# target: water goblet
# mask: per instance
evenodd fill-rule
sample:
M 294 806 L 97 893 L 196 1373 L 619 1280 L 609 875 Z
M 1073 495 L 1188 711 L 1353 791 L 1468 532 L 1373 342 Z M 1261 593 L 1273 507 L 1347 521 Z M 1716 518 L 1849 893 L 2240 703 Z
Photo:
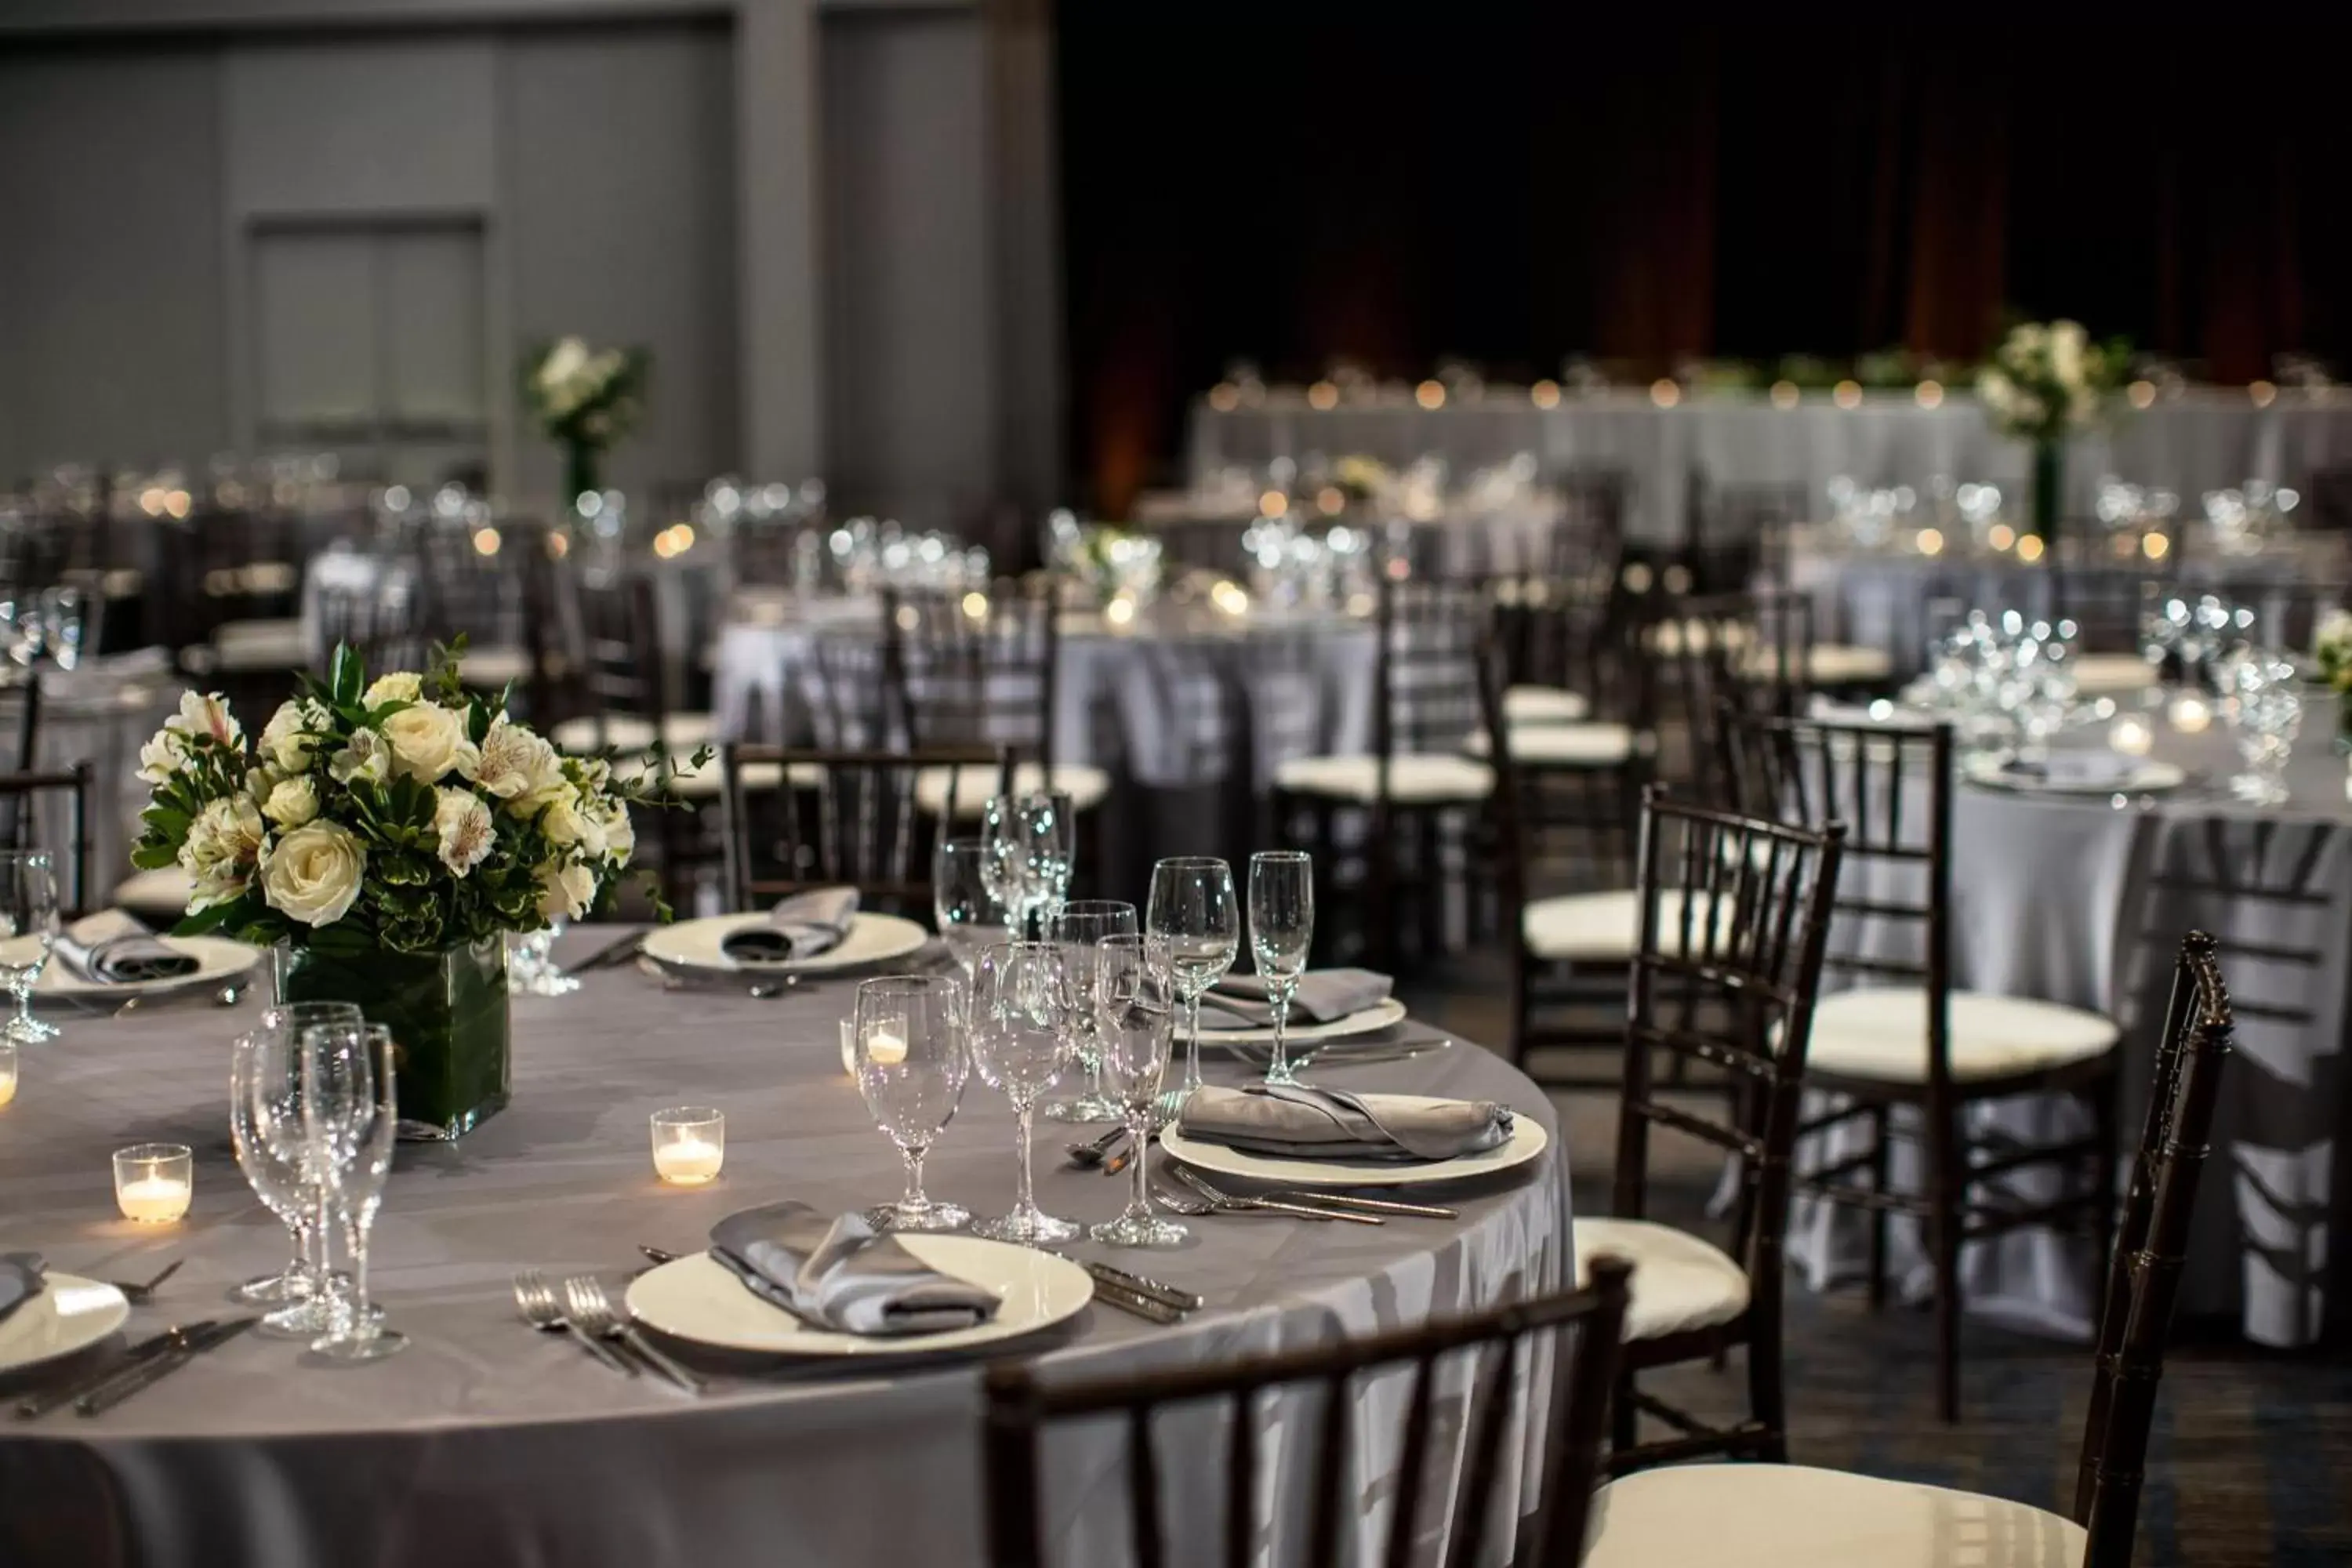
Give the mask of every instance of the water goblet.
M 1076 1043 L 1071 1002 L 1058 949 L 1052 943 L 1022 942 L 992 947 L 982 953 L 976 967 L 971 1017 L 971 1062 L 984 1080 L 1008 1096 L 1017 1117 L 1017 1177 L 1014 1206 L 1007 1215 L 974 1225 L 974 1235 L 1033 1246 L 1071 1239 L 1080 1233 L 1077 1225 L 1043 1213 L 1034 1201 L 1032 1159 L 1035 1105 L 1073 1058 Z
M 1220 858 L 1186 857 L 1161 859 L 1154 867 L 1147 905 L 1146 933 L 1166 940 L 1178 990 L 1185 1007 L 1187 1037 L 1186 1069 L 1181 1089 L 1163 1093 L 1163 1109 L 1171 1114 L 1202 1083 L 1198 1015 L 1201 997 L 1229 972 L 1240 949 L 1240 920 L 1230 866 Z
M 262 1331 L 287 1337 L 308 1338 L 327 1329 L 330 1294 L 335 1282 L 329 1270 L 330 1233 L 321 1194 L 308 1180 L 301 1162 L 274 1151 L 268 1136 L 272 1119 L 299 1118 L 299 1063 L 293 1048 L 307 1027 L 330 1024 L 361 1025 L 363 1016 L 358 1004 L 309 1000 L 266 1008 L 254 1033 L 236 1041 L 231 1057 L 231 1137 L 240 1170 L 263 1203 L 288 1226 L 294 1243 L 294 1257 L 283 1272 L 246 1280 L 229 1293 L 240 1304 L 280 1306 L 263 1319 Z
M 869 1210 L 866 1217 L 878 1230 L 943 1231 L 960 1227 L 971 1218 L 962 1206 L 928 1197 L 923 1187 L 923 1158 L 957 1110 L 970 1070 L 964 986 L 953 977 L 942 975 L 891 975 L 863 981 L 858 989 L 852 1023 L 853 1058 L 857 1086 L 878 1128 L 898 1149 L 906 1173 L 902 1198 Z
M 1047 919 L 1046 935 L 1061 953 L 1066 982 L 1070 990 L 1073 1024 L 1077 1038 L 1076 1057 L 1086 1074 L 1084 1087 L 1076 1096 L 1047 1102 L 1044 1112 L 1049 1121 L 1093 1122 L 1118 1121 L 1121 1108 L 1103 1095 L 1092 998 L 1097 943 L 1108 935 L 1138 933 L 1139 927 L 1136 907 L 1124 901 L 1090 900 L 1066 902 Z
M 1273 1019 L 1274 1043 L 1265 1081 L 1286 1086 L 1298 1081 L 1286 1052 L 1287 1014 L 1307 965 L 1313 937 L 1315 910 L 1311 858 L 1295 851 L 1265 851 L 1252 855 L 1248 894 L 1251 948 L 1257 973 L 1265 980 Z
M 1093 1000 L 1104 1089 L 1121 1106 L 1133 1151 L 1129 1202 L 1118 1218 L 1095 1226 L 1089 1234 L 1097 1241 L 1122 1247 L 1169 1247 L 1181 1244 L 1189 1236 L 1188 1228 L 1153 1210 L 1147 1173 L 1150 1138 L 1171 1051 L 1178 993 L 1166 942 L 1157 938 L 1122 934 L 1106 937 L 1097 944 Z
M 934 855 L 933 879 L 935 924 L 969 984 L 979 953 L 986 947 L 1008 941 L 1009 907 L 992 884 L 990 842 L 981 838 L 940 839 Z
M 386 1026 L 345 1022 L 306 1027 L 299 1049 L 305 1138 L 352 1262 L 352 1289 L 330 1295 L 330 1326 L 310 1347 L 313 1354 L 336 1363 L 378 1360 L 407 1348 L 407 1337 L 383 1326 L 383 1313 L 369 1299 L 370 1236 L 392 1164 L 399 1121 L 394 1045 Z
M 57 1037 L 59 1028 L 36 1017 L 32 1010 L 32 994 L 47 963 L 59 923 L 52 856 L 47 851 L 0 851 L 0 981 L 5 984 L 16 1004 L 13 1016 L 0 1030 L 0 1037 L 18 1045 L 36 1043 Z

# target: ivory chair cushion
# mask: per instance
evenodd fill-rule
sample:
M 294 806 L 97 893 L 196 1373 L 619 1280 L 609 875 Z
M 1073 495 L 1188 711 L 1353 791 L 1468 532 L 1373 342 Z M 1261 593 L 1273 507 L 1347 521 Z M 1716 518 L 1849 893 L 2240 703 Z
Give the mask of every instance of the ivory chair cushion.
M 1638 895 L 1633 889 L 1558 896 L 1531 902 L 1522 911 L 1523 938 L 1528 952 L 1551 961 L 1630 961 L 1637 948 L 1641 910 Z M 1660 894 L 1661 934 L 1664 952 L 1677 952 L 1681 946 L 1683 894 L 1669 889 Z M 1727 946 L 1737 926 L 1737 907 L 1727 898 L 1717 905 L 1717 947 Z
M 1803 679 L 1812 686 L 1840 686 L 1882 682 L 1891 679 L 1892 664 L 1885 650 L 1868 647 L 1817 642 L 1808 651 Z M 1755 648 L 1747 658 L 1746 671 L 1751 679 L 1776 679 L 1780 671 L 1777 649 L 1767 647 Z
M 1610 1482 L 1595 1495 L 1583 1568 L 2080 1568 L 2088 1541 L 2084 1528 L 2063 1517 L 2030 1506 L 1984 1495 L 1811 1468 L 1761 1463 L 1686 1465 L 1649 1469 Z
M 2116 1046 L 2120 1031 L 2113 1021 L 2099 1014 L 2050 1002 L 1954 990 L 1948 994 L 1949 1057 L 1954 1079 L 1987 1079 L 2057 1068 L 2098 1056 Z M 1814 1006 L 1808 1066 L 1842 1076 L 1893 1082 L 1925 1083 L 1927 1074 L 1927 993 L 1924 987 L 1864 987 L 1822 996 Z
M 223 672 L 248 672 L 302 669 L 310 660 L 303 623 L 298 618 L 229 621 L 215 628 L 208 657 L 211 668 Z
M 1610 721 L 1513 726 L 1510 733 L 1511 759 L 1525 766 L 1606 767 L 1628 761 L 1636 747 L 1633 731 L 1627 726 Z M 1491 748 L 1491 738 L 1482 731 L 1470 736 L 1464 749 L 1474 756 L 1487 756 Z
M 1475 802 L 1490 796 L 1493 787 L 1492 771 L 1485 764 L 1459 756 L 1415 753 L 1396 756 L 1391 761 L 1390 789 L 1391 800 L 1411 805 Z M 1379 760 L 1372 756 L 1322 756 L 1297 759 L 1282 765 L 1276 773 L 1276 787 L 1291 792 L 1368 805 L 1379 798 Z
M 194 888 L 193 879 L 185 870 L 176 866 L 136 871 L 113 889 L 111 904 L 130 912 L 155 930 L 165 930 L 185 917 Z
M 2066 663 L 2073 672 L 2076 693 L 2087 695 L 2124 693 L 2142 690 L 2153 683 L 2153 672 L 2146 660 L 2137 654 L 2087 654 L 2072 657 Z
M 968 763 L 952 769 L 945 766 L 926 768 L 917 774 L 914 792 L 917 807 L 930 816 L 941 816 L 946 809 L 952 774 L 957 820 L 975 820 L 982 816 L 989 800 L 998 793 L 1000 772 L 993 764 Z M 1109 794 L 1110 778 L 1104 770 L 1082 764 L 1056 763 L 1051 771 L 1051 788 L 1069 795 L 1074 810 L 1084 812 L 1100 805 Z M 1035 763 L 1021 763 L 1013 769 L 1013 791 L 1017 794 L 1033 793 L 1047 787 L 1045 773 Z
M 1739 1266 L 1719 1248 L 1687 1232 L 1645 1220 L 1579 1217 L 1574 1223 L 1578 1286 L 1588 1284 L 1590 1259 L 1614 1255 L 1634 1263 L 1623 1335 L 1629 1341 L 1662 1338 L 1680 1331 L 1731 1321 L 1748 1307 L 1750 1284 Z
M 1580 722 L 1589 716 L 1591 704 L 1582 694 L 1562 689 L 1536 686 L 1513 686 L 1504 692 L 1503 706 L 1506 721 L 1512 726 Z
M 470 648 L 459 658 L 458 669 L 461 681 L 470 689 L 495 691 L 511 682 L 521 683 L 530 676 L 530 657 L 528 649 L 520 647 L 507 646 Z
M 597 718 L 588 715 L 562 721 L 548 733 L 548 738 L 559 750 L 575 754 L 592 753 L 606 746 L 623 752 L 642 752 L 652 745 L 656 733 L 651 721 L 635 714 L 612 714 L 604 718 L 601 742 Z M 688 753 L 713 740 L 713 717 L 708 712 L 680 712 L 666 715 L 661 732 L 667 749 L 673 753 Z

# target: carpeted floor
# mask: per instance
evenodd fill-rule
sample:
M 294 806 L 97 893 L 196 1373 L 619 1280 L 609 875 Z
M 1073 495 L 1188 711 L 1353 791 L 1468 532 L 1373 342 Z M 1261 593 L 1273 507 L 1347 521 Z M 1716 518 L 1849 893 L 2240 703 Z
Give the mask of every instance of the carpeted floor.
M 1989 1492 L 2062 1511 L 2070 1505 L 2090 1372 L 2088 1347 L 2025 1336 L 1971 1322 L 1964 1342 L 1964 1421 L 1947 1426 L 1933 1411 L 1931 1315 L 1899 1307 L 1874 1315 L 1857 1290 L 1818 1296 L 1790 1285 L 1786 1350 L 1794 1461 Z M 2290 1357 L 2221 1342 L 2178 1344 L 2168 1358 L 2135 1558 L 2160 1568 L 2303 1568 L 2352 1563 L 2352 1367 L 2341 1354 Z M 1414 1012 L 1473 1040 L 1501 1042 L 1507 1035 L 1507 990 L 1499 968 L 1474 956 L 1440 984 L 1406 987 Z M 1560 1098 L 1579 1214 L 1607 1214 L 1616 1105 L 1606 1094 Z M 1702 1230 L 1716 1161 L 1700 1144 L 1654 1138 L 1652 1216 Z M 1698 1366 L 1659 1377 L 1657 1392 L 1706 1416 L 1738 1411 L 1744 1384 L 1737 1361 L 1723 1373 Z

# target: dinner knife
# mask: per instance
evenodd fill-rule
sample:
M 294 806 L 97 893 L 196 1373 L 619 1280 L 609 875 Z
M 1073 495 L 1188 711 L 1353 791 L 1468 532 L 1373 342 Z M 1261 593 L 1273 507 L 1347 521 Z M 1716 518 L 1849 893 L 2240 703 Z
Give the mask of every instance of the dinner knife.
M 1135 1294 L 1154 1300 L 1180 1311 L 1198 1310 L 1204 1303 L 1203 1298 L 1195 1293 L 1123 1270 L 1107 1263 L 1084 1259 L 1082 1265 L 1099 1280 L 1104 1280 Z
M 74 1407 L 79 1416 L 92 1416 L 110 1409 L 192 1361 L 195 1356 L 227 1342 L 258 1322 L 258 1317 L 247 1317 L 193 1330 L 182 1336 L 179 1342 L 127 1371 L 119 1377 L 76 1400 Z
M 583 960 L 570 966 L 568 973 L 575 973 L 616 965 L 635 955 L 646 934 L 643 930 L 633 930 L 626 934 L 599 948 Z
M 1150 1321 L 1165 1326 L 1181 1322 L 1184 1313 L 1162 1301 L 1131 1290 L 1100 1272 L 1097 1266 L 1083 1265 L 1094 1284 L 1095 1299 Z
M 1452 1208 L 1361 1196 L 1348 1193 L 1294 1190 L 1276 1190 L 1266 1194 L 1275 1198 L 1319 1205 L 1357 1208 L 1376 1214 L 1448 1220 L 1459 1219 L 1459 1213 Z
M 213 1327 L 215 1321 L 208 1320 L 186 1328 L 173 1327 L 129 1346 L 121 1355 L 110 1359 L 102 1365 L 51 1388 L 35 1391 L 18 1401 L 14 1411 L 18 1419 L 31 1419 L 75 1400 L 121 1376 L 130 1369 L 174 1346 L 183 1335 L 195 1333 Z

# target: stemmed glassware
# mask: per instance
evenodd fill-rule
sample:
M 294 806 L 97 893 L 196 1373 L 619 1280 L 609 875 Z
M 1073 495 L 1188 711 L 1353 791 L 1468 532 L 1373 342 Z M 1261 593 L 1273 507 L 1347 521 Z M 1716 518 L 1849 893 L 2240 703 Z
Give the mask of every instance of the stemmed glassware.
M 330 1200 L 304 1143 L 301 1042 L 310 1027 L 362 1025 L 361 1007 L 342 1002 L 300 1002 L 266 1009 L 255 1032 L 238 1040 L 232 1052 L 231 1136 L 240 1169 L 261 1200 L 288 1225 L 296 1244 L 296 1257 L 284 1274 L 248 1280 L 232 1291 L 232 1299 L 246 1304 L 281 1303 L 262 1320 L 261 1331 L 277 1336 L 307 1339 L 328 1331 L 337 1280 L 331 1271 Z
M 1084 1122 L 1118 1121 L 1122 1108 L 1103 1095 L 1092 997 L 1098 943 L 1105 938 L 1140 931 L 1136 907 L 1124 901 L 1090 900 L 1066 902 L 1047 920 L 1046 937 L 1060 952 L 1065 978 L 1070 993 L 1073 1026 L 1077 1037 L 1076 1057 L 1086 1072 L 1085 1086 L 1076 1096 L 1049 1102 L 1044 1110 L 1048 1120 Z
M 1095 1226 L 1090 1233 L 1095 1240 L 1123 1247 L 1178 1246 L 1189 1237 L 1188 1228 L 1152 1209 L 1147 1174 L 1150 1133 L 1171 1052 L 1177 994 L 1167 943 L 1159 938 L 1122 934 L 1106 937 L 1097 945 L 1093 1000 L 1104 1089 L 1120 1105 L 1134 1151 L 1129 1201 L 1118 1218 Z
M 2240 800 L 2257 805 L 2280 805 L 2291 796 L 2283 776 L 2301 728 L 2302 699 L 2299 689 L 2300 678 L 2292 660 L 2273 651 L 2248 649 L 2227 667 L 2228 682 L 2236 698 L 2233 710 L 2239 751 L 2247 769 L 2231 781 L 2231 794 Z
M 1008 1095 L 1017 1117 L 1017 1178 L 1014 1207 L 1005 1215 L 974 1225 L 973 1234 L 999 1240 L 1034 1245 L 1069 1240 L 1080 1233 L 1077 1225 L 1043 1213 L 1034 1202 L 1032 1157 L 1035 1105 L 1074 1058 L 1076 1042 L 1072 1005 L 1059 951 L 1050 942 L 1018 942 L 987 949 L 975 972 L 971 1028 L 971 1061 L 985 1081 Z
M 941 839 L 935 850 L 933 874 L 935 926 L 969 983 L 981 951 L 1009 940 L 1008 906 L 992 883 L 989 841 L 978 838 Z
M 1272 1084 L 1294 1084 L 1298 1081 L 1286 1053 L 1287 1013 L 1307 966 L 1313 938 L 1315 911 L 1311 857 L 1297 851 L 1264 851 L 1252 855 L 1248 888 L 1250 939 L 1256 973 L 1264 979 L 1273 1019 L 1274 1043 L 1265 1081 Z
M 928 1197 L 923 1188 L 923 1158 L 957 1110 L 971 1069 L 964 986 L 947 975 L 893 975 L 866 980 L 858 987 L 852 1026 L 856 1081 L 877 1126 L 898 1148 L 907 1176 L 900 1200 L 868 1210 L 867 1218 L 878 1230 L 947 1231 L 966 1224 L 971 1216 L 962 1206 Z
M 14 1015 L 0 1031 L 0 1037 L 19 1046 L 56 1038 L 59 1028 L 36 1017 L 32 1010 L 32 993 L 47 963 L 59 923 L 52 857 L 46 851 L 0 851 L 0 938 L 7 938 L 5 960 L 0 960 L 0 973 L 16 1003 Z
M 565 921 L 559 916 L 541 929 L 511 938 L 509 965 L 509 989 L 512 993 L 551 997 L 569 994 L 580 989 L 582 983 L 577 977 L 564 973 L 551 960 L 551 948 L 565 928 Z
M 1186 1010 L 1187 1059 L 1181 1089 L 1162 1094 L 1162 1110 L 1171 1115 L 1202 1085 L 1198 1016 L 1200 998 L 1229 972 L 1237 955 L 1240 939 L 1240 918 L 1231 868 L 1224 860 L 1210 858 L 1171 858 L 1156 863 L 1148 897 L 1146 932 L 1166 942 L 1177 987 Z
M 341 1022 L 305 1027 L 299 1043 L 303 1139 L 352 1260 L 352 1289 L 329 1294 L 330 1326 L 310 1347 L 313 1353 L 332 1361 L 362 1362 L 388 1356 L 407 1347 L 406 1336 L 383 1328 L 383 1312 L 372 1304 L 369 1293 L 370 1234 L 392 1163 L 398 1123 L 394 1047 L 386 1026 Z
M 987 847 L 983 866 L 987 889 L 1012 912 L 1014 938 L 1027 940 L 1033 916 L 1045 916 L 1065 899 L 1074 868 L 1076 822 L 1069 795 L 1056 791 L 992 797 L 984 808 L 982 838 Z

